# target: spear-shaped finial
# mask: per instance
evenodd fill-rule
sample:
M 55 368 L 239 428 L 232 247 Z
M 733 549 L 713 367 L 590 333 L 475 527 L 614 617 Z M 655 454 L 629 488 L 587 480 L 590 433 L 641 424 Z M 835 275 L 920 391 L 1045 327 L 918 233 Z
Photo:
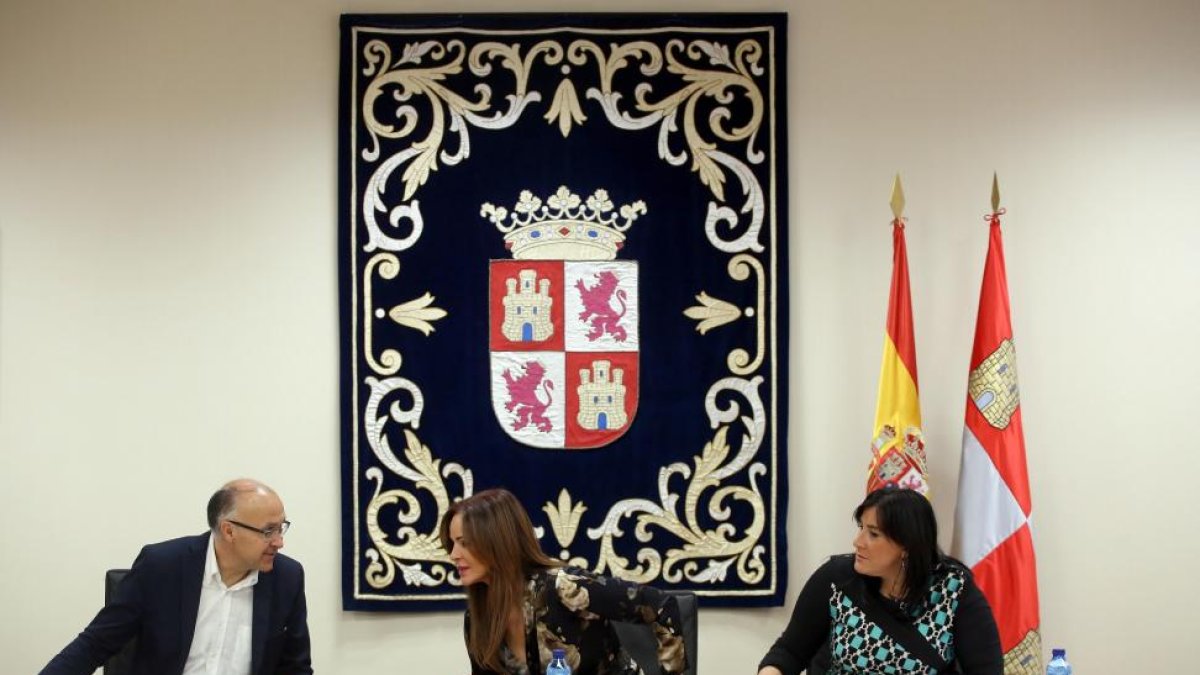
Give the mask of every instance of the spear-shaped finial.
M 901 220 L 905 204 L 905 200 L 900 177 L 898 173 L 895 176 L 890 203 L 895 219 Z
M 991 199 L 992 212 L 995 213 L 999 212 L 1000 197 L 997 174 L 994 171 Z

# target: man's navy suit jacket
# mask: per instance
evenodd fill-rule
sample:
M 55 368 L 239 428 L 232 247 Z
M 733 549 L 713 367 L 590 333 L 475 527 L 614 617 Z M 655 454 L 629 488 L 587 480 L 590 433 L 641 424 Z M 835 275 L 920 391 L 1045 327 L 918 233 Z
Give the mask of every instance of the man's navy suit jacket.
M 138 638 L 133 661 L 133 675 L 173 675 L 182 673 L 194 634 L 209 537 L 208 533 L 144 546 L 114 597 L 97 615 L 89 625 L 41 671 L 41 675 L 89 675 L 133 638 Z M 303 569 L 297 561 L 277 553 L 272 572 L 260 572 L 253 591 L 251 675 L 311 675 L 310 642 L 307 625 Z

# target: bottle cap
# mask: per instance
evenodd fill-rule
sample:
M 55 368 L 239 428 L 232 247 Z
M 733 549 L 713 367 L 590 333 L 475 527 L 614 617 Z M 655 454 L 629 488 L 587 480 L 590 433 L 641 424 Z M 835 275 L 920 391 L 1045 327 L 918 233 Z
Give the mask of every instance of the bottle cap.
M 1066 650 L 1062 648 L 1053 648 L 1052 651 L 1052 658 L 1065 658 Z
M 566 655 L 565 649 L 552 649 L 552 658 L 557 659 L 565 659 L 565 653 Z

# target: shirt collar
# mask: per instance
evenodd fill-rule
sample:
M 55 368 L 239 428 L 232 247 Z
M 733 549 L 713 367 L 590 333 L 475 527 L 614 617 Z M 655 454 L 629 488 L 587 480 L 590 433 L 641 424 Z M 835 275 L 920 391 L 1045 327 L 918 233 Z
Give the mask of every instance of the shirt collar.
M 258 582 L 259 570 L 253 570 L 243 579 L 231 586 L 226 587 L 221 577 L 215 553 L 215 540 L 213 535 L 210 531 L 203 578 L 205 585 L 232 591 L 238 590 L 252 586 Z

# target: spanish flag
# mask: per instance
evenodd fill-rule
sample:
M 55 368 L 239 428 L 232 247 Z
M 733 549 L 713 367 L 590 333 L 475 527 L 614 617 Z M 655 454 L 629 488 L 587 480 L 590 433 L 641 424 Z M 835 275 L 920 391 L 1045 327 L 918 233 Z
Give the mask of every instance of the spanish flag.
M 887 321 L 874 426 L 874 435 L 871 445 L 873 456 L 867 479 L 867 493 L 889 484 L 927 492 L 926 465 L 919 398 L 916 354 L 904 227 L 902 218 L 903 196 L 897 175 L 892 202 L 895 217 L 893 221 L 893 272 L 888 306 Z

